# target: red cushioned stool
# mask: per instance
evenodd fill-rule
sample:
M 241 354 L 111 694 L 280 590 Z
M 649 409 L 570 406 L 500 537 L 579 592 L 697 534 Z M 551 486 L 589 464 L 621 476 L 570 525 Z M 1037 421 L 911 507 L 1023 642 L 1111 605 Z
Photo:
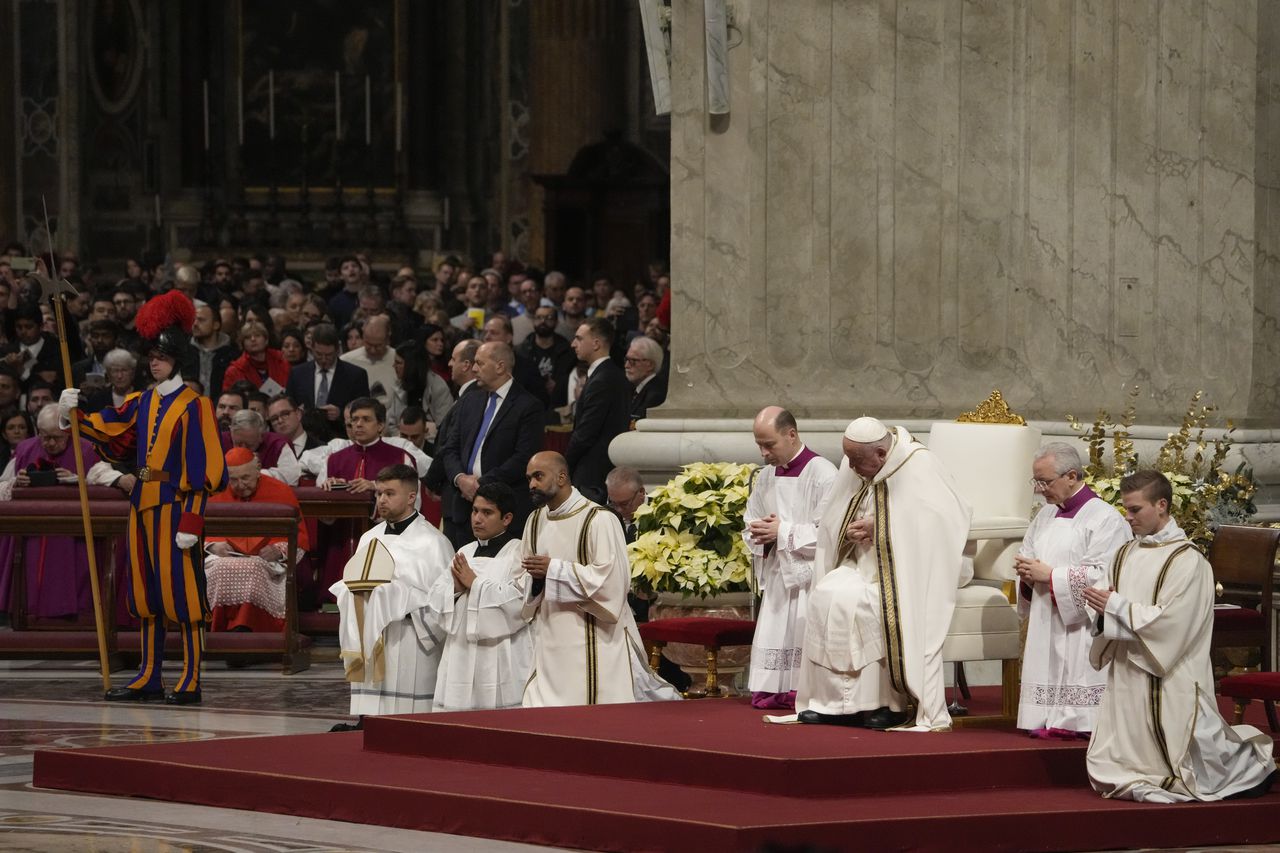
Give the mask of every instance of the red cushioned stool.
M 705 697 L 717 697 L 722 695 L 718 680 L 718 650 L 725 647 L 748 645 L 752 644 L 755 622 L 750 620 L 733 620 L 703 617 L 685 617 L 664 619 L 643 623 L 638 626 L 641 636 L 650 652 L 650 666 L 656 673 L 659 663 L 662 649 L 669 641 L 703 646 L 706 651 L 706 672 Z
M 1234 722 L 1238 724 L 1243 722 L 1245 710 L 1250 701 L 1255 699 L 1263 701 L 1271 731 L 1280 731 L 1277 721 L 1275 702 L 1280 699 L 1280 672 L 1252 672 L 1233 676 L 1223 677 L 1219 683 L 1219 693 L 1232 699 L 1235 704 L 1235 715 Z

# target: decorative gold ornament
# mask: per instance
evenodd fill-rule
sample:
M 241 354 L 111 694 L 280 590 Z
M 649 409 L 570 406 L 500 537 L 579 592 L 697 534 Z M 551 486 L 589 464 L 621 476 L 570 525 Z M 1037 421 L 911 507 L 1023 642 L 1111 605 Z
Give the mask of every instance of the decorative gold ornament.
M 1001 391 L 997 389 L 973 411 L 965 412 L 955 419 L 957 423 L 1003 424 L 1026 425 L 1026 419 L 1012 412 L 1002 395 Z

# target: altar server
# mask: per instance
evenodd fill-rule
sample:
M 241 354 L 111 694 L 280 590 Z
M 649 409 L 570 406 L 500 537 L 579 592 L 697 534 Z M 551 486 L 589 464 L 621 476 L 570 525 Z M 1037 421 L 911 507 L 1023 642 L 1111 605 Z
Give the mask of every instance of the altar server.
M 360 614 L 356 597 L 367 593 L 352 593 L 342 579 L 329 588 L 337 599 L 340 616 L 339 641 L 347 679 L 351 684 L 351 714 L 355 716 L 429 712 L 432 704 L 440 653 L 438 645 L 429 650 L 418 636 L 426 631 L 418 611 L 426 604 L 431 587 L 439 578 L 447 576 L 454 553 L 447 539 L 412 507 L 419 483 L 415 469 L 402 463 L 383 468 L 375 479 L 376 507 L 382 522 L 361 535 L 355 554 L 364 555 L 372 539 L 382 542 L 396 563 L 391 580 L 371 590 Z M 334 730 L 357 729 L 357 725 L 339 724 Z
M 622 527 L 607 509 L 586 499 L 570 482 L 566 459 L 558 453 L 544 451 L 533 455 L 527 466 L 529 490 L 535 510 L 524 527 L 521 565 L 530 577 L 523 615 L 534 623 L 534 667 L 522 700 L 526 707 L 606 704 L 681 698 L 675 689 L 651 673 L 627 598 L 631 572 Z
M 962 571 L 962 555 L 972 513 L 939 461 L 903 427 L 889 428 L 875 418 L 863 417 L 850 423 L 843 437 L 844 456 L 820 524 L 796 704 L 801 722 L 933 731 L 950 729 L 941 649 L 948 630 Z
M 422 615 L 427 634 L 423 639 L 426 647 L 444 646 L 436 683 L 433 711 L 441 711 L 519 707 L 532 666 L 532 635 L 522 612 L 529 577 L 520 567 L 520 540 L 513 538 L 508 530 L 514 519 L 515 497 L 509 485 L 499 482 L 481 483 L 472 501 L 471 528 L 475 538 L 453 557 L 450 573 L 439 578 L 433 586 Z
M 1109 570 L 1109 588 L 1085 588 L 1083 598 L 1098 615 L 1093 622 L 1090 663 L 1106 676 L 1106 688 L 1088 751 L 1087 764 L 1091 785 L 1105 797 L 1164 803 L 1263 796 L 1269 789 L 1275 774 L 1272 739 L 1251 726 L 1229 726 L 1220 715 L 1216 702 L 1210 652 L 1213 623 L 1214 581 L 1211 566 L 1168 513 L 1173 494 L 1169 481 L 1157 471 L 1140 471 L 1121 479 L 1121 492 L 1129 526 L 1138 539 L 1121 547 Z
M 753 424 L 753 435 L 765 465 L 756 475 L 744 514 L 745 528 L 742 533 L 753 558 L 753 586 L 762 595 L 751 651 L 748 688 L 752 693 L 752 706 L 761 709 L 793 709 L 804 635 L 807 595 L 812 578 L 818 522 L 837 471 L 834 465 L 807 448 L 799 437 L 795 417 L 787 410 L 773 405 L 760 411 Z
M 1089 736 L 1107 677 L 1089 666 L 1090 617 L 1083 592 L 1100 583 L 1118 548 L 1133 537 L 1120 512 L 1099 498 L 1083 481 L 1083 462 L 1075 447 L 1062 441 L 1045 444 L 1033 461 L 1033 485 L 1047 503 L 1031 521 L 1014 566 L 1020 578 L 1018 600 L 1019 616 L 1028 619 L 1017 726 L 1036 737 L 1066 739 Z

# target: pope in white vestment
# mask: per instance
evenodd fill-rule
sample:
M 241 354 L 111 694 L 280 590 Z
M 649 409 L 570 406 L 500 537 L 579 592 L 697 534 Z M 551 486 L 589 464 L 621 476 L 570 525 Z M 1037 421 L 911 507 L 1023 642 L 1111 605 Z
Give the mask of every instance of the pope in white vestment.
M 1215 696 L 1210 650 L 1213 622 L 1214 580 L 1210 564 L 1171 518 L 1164 515 L 1165 526 L 1120 548 L 1110 572 L 1111 593 L 1104 599 L 1094 590 L 1090 597 L 1102 612 L 1094 623 L 1090 662 L 1107 676 L 1107 686 L 1087 754 L 1088 773 L 1093 787 L 1104 796 L 1150 802 L 1215 801 L 1244 793 L 1263 794 L 1275 769 L 1272 738 L 1250 726 L 1230 726 L 1221 718 Z M 1122 495 L 1126 506 L 1137 500 L 1135 531 L 1141 533 L 1146 497 L 1141 490 Z
M 524 707 L 584 705 L 679 699 L 676 690 L 651 672 L 627 598 L 630 582 L 630 569 L 623 528 L 614 514 L 584 497 L 570 484 L 563 456 L 542 451 L 529 460 L 530 492 L 545 502 L 526 520 L 521 549 L 523 567 L 545 572 L 545 578 L 534 575 L 529 584 L 523 615 L 533 621 L 534 666 L 523 694 Z
M 789 413 L 771 406 L 758 416 L 753 430 L 767 465 L 757 472 L 744 513 L 745 526 L 742 535 L 753 557 L 753 585 L 762 595 L 752 644 L 748 682 L 754 708 L 792 708 L 800 669 L 808 591 L 812 580 L 819 519 L 837 472 L 836 467 L 801 443 Z M 769 540 L 763 541 L 752 532 L 756 529 L 769 530 Z M 779 412 L 786 420 L 780 425 L 776 419 Z M 786 453 L 778 458 L 779 442 Z
M 1040 737 L 1071 738 L 1091 733 L 1106 681 L 1106 672 L 1098 672 L 1089 665 L 1091 611 L 1087 609 L 1083 590 L 1103 583 L 1105 572 L 1118 548 L 1133 537 L 1122 515 L 1082 482 L 1082 461 L 1073 446 L 1058 442 L 1044 446 L 1034 462 L 1036 488 L 1048 501 L 1028 527 L 1016 564 L 1022 582 L 1018 586 L 1018 613 L 1027 621 L 1017 727 Z
M 941 463 L 902 426 L 890 430 L 873 418 L 859 418 L 845 431 L 844 457 L 820 523 L 796 706 L 801 721 L 928 731 L 949 729 L 941 648 L 950 624 L 962 571 L 962 556 L 972 512 Z
M 519 707 L 532 666 L 533 647 L 531 631 L 522 613 L 529 576 L 520 568 L 520 540 L 505 535 L 487 542 L 472 541 L 458 551 L 476 575 L 469 589 L 458 590 L 453 575 L 447 572 L 432 586 L 421 618 L 428 633 L 422 638 L 429 651 L 440 645 L 443 649 L 436 681 L 433 711 L 444 711 Z
M 418 635 L 428 633 L 419 611 L 427 604 L 430 589 L 441 576 L 448 577 L 454 549 L 442 533 L 414 511 L 396 523 L 381 522 L 361 536 L 356 554 L 365 554 L 371 540 L 378 539 L 396 560 L 393 578 L 370 591 L 360 620 L 357 616 L 356 594 L 348 590 L 345 581 L 338 581 L 329 589 L 336 596 L 341 619 L 339 631 L 341 654 L 351 686 L 350 714 L 360 716 L 431 712 L 440 656 L 439 646 L 425 644 Z

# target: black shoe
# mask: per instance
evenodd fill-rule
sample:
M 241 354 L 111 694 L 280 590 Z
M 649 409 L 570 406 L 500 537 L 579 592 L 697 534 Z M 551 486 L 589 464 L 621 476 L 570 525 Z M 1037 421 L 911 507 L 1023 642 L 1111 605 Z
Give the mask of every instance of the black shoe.
M 813 724 L 820 724 L 850 727 L 862 727 L 866 725 L 864 712 L 859 712 L 847 715 L 833 715 L 823 714 L 810 710 L 798 712 L 797 717 L 800 723 Z
M 346 723 L 338 723 L 331 727 L 330 732 L 341 732 L 362 731 L 363 729 L 362 720 L 354 724 Z
M 865 726 L 875 730 L 885 730 L 905 723 L 908 718 L 907 712 L 893 712 L 886 706 L 878 709 L 867 716 Z
M 1270 790 L 1277 776 L 1277 771 L 1272 771 L 1262 782 L 1250 788 L 1225 797 L 1226 800 L 1249 799 L 1255 799 L 1266 795 Z
M 164 699 L 164 690 L 144 690 L 127 687 L 111 688 L 104 693 L 104 700 L 110 702 L 133 701 L 158 701 Z
M 202 700 L 202 696 L 200 690 L 194 691 L 174 691 L 166 694 L 164 700 L 166 705 L 193 705 L 200 704 Z

